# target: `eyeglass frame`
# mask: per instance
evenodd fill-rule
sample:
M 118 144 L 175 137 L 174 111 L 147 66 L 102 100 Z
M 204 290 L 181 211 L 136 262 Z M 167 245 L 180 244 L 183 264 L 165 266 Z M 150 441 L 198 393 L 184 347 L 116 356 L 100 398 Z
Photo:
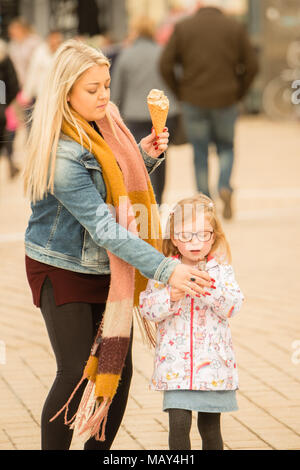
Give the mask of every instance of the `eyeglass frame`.
M 206 242 L 210 241 L 214 232 L 215 231 L 201 231 L 203 232 L 197 231 L 199 232 L 180 232 L 174 233 L 175 238 L 181 242 L 183 243 L 187 243 L 192 241 L 195 235 L 197 237 L 198 241 L 202 242 Z M 210 237 L 206 240 L 201 239 L 200 240 L 198 234 L 201 233 L 210 233 Z M 192 235 L 190 236 L 192 237 L 188 240 L 181 240 L 179 236 L 180 234 L 184 234 L 183 233 Z

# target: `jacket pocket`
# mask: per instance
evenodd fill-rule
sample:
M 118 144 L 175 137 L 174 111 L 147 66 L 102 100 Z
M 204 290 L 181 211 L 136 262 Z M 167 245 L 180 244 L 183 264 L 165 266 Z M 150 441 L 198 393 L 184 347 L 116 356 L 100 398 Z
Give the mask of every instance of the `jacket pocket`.
M 87 230 L 84 230 L 83 238 L 82 255 L 82 261 L 84 265 L 89 266 L 109 265 L 109 261 L 108 256 L 106 250 L 95 243 L 90 235 Z
M 85 154 L 81 159 L 81 162 L 87 169 L 92 170 L 100 171 L 102 174 L 102 169 L 101 167 L 95 158 L 91 153 L 87 153 L 89 154 Z

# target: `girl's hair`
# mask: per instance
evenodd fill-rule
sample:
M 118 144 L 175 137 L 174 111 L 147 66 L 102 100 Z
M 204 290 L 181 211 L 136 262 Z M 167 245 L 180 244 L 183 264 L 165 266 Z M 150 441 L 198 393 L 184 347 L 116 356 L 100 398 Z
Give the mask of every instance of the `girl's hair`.
M 110 62 L 101 51 L 87 45 L 77 39 L 70 39 L 62 44 L 56 52 L 40 94 L 37 98 L 32 115 L 32 122 L 27 144 L 25 165 L 23 174 L 25 194 L 34 202 L 43 198 L 48 191 L 53 192 L 57 145 L 61 134 L 63 118 L 71 125 L 76 127 L 81 140 L 85 133 L 72 114 L 67 98 L 73 86 L 83 73 L 93 66 L 97 65 L 110 67 Z M 107 110 L 107 116 L 111 125 L 111 120 Z
M 224 232 L 214 204 L 211 199 L 204 194 L 200 193 L 194 197 L 184 199 L 178 202 L 173 209 L 170 214 L 166 225 L 165 236 L 163 240 L 163 254 L 166 256 L 174 256 L 180 254 L 176 246 L 173 244 L 172 239 L 175 239 L 175 228 L 178 223 L 184 227 L 184 223 L 191 220 L 195 220 L 199 213 L 207 217 L 214 230 L 215 240 L 210 253 L 216 257 L 219 262 L 231 262 L 231 252 L 230 247 Z

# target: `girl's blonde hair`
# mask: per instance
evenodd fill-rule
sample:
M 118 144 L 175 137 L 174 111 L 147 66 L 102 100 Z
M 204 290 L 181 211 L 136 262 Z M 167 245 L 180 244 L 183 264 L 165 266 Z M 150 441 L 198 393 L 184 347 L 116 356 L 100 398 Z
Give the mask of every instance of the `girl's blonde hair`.
M 32 122 L 27 144 L 25 165 L 23 173 L 25 194 L 34 202 L 43 198 L 48 191 L 53 192 L 56 155 L 63 119 L 76 128 L 81 139 L 85 133 L 72 114 L 67 98 L 73 86 L 83 73 L 93 66 L 97 65 L 110 67 L 110 62 L 101 51 L 89 46 L 78 40 L 71 39 L 64 42 L 57 51 L 54 57 L 43 87 L 35 103 L 32 115 Z M 106 113 L 111 124 L 111 119 Z
M 163 254 L 166 256 L 174 256 L 180 254 L 177 248 L 173 243 L 175 236 L 175 226 L 179 221 L 184 224 L 187 220 L 194 220 L 200 210 L 204 217 L 207 217 L 214 230 L 215 240 L 211 250 L 210 254 L 215 256 L 219 262 L 231 262 L 231 252 L 230 247 L 224 232 L 213 201 L 205 195 L 200 193 L 194 197 L 184 199 L 178 202 L 170 213 L 166 226 L 166 232 L 163 242 Z

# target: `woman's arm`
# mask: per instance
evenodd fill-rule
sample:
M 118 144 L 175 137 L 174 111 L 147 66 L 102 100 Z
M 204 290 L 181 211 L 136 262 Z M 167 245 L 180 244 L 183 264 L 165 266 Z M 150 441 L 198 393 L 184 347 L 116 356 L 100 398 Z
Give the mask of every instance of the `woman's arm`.
M 74 156 L 68 155 L 68 157 L 58 154 L 56 164 L 54 190 L 54 195 L 63 205 L 78 221 L 89 233 L 94 241 L 99 245 L 122 259 L 139 270 L 145 276 L 166 283 L 173 272 L 178 261 L 170 258 L 166 258 L 163 254 L 116 222 L 109 208 L 102 198 L 92 180 L 88 171 Z
M 210 286 L 210 275 L 193 267 L 181 264 L 179 260 L 166 257 L 152 246 L 116 222 L 109 207 L 104 201 L 93 182 L 89 172 L 79 161 L 75 152 L 70 151 L 57 154 L 54 183 L 54 195 L 61 203 L 78 221 L 89 233 L 95 243 L 114 254 L 139 270 L 144 276 L 170 285 L 191 295 L 202 294 L 205 288 Z M 190 282 L 191 277 L 195 278 L 197 282 Z
M 139 144 L 139 149 L 142 156 L 147 170 L 149 175 L 151 175 L 157 168 L 165 159 L 165 153 L 156 158 L 149 155 L 143 150 L 141 144 Z

